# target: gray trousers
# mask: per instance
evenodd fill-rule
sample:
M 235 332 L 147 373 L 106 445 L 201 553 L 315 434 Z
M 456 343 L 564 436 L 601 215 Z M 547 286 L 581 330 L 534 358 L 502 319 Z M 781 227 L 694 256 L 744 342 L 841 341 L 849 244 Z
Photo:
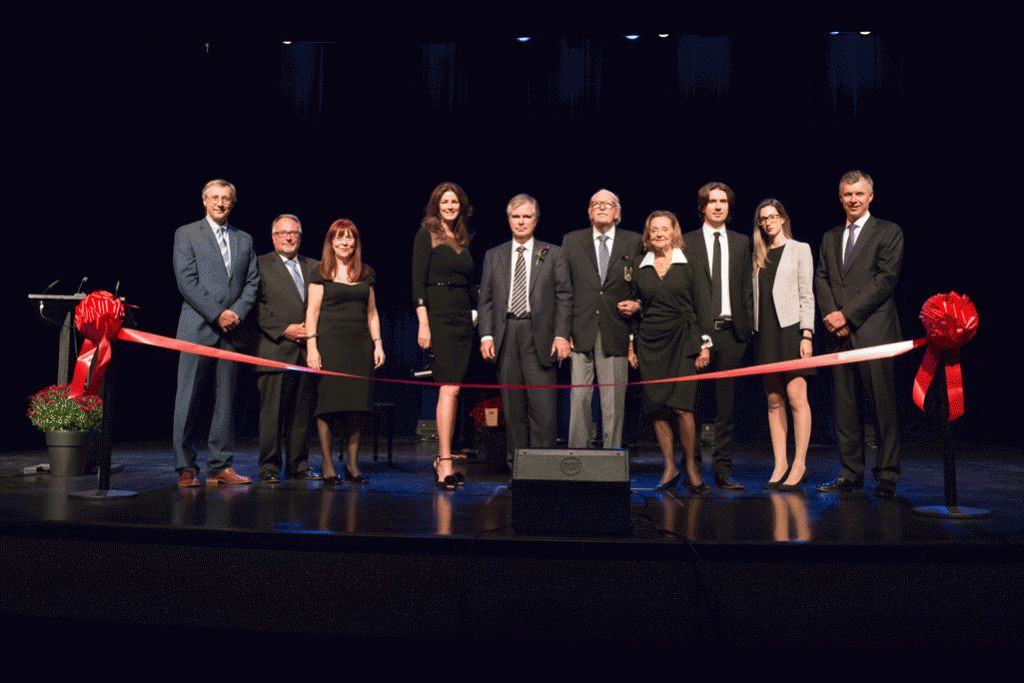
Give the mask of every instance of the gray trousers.
M 617 386 L 599 387 L 603 431 L 603 448 L 620 448 L 624 419 L 626 388 L 628 377 L 628 364 L 626 356 L 606 356 L 603 352 L 600 333 L 598 333 L 593 352 L 587 353 L 571 352 L 572 371 L 572 385 L 594 384 L 595 374 L 598 384 L 614 384 Z M 592 447 L 589 441 L 589 427 L 592 421 L 591 407 L 593 388 L 574 386 L 570 393 L 570 422 L 568 447 L 572 449 L 583 449 Z

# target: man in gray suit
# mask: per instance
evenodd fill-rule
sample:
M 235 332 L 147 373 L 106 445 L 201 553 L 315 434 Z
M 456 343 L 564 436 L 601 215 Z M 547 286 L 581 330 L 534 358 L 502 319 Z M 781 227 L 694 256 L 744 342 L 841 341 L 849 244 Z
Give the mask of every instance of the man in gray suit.
M 902 337 L 893 294 L 903 259 L 903 235 L 899 225 L 873 217 L 868 211 L 873 195 L 873 180 L 863 172 L 851 171 L 840 179 L 840 199 L 846 214 L 846 224 L 832 229 L 823 237 L 815 280 L 815 292 L 825 327 L 830 333 L 827 351 L 831 353 L 901 341 Z M 830 483 L 817 487 L 820 492 L 842 492 L 862 489 L 865 465 L 862 407 L 866 404 L 874 420 L 878 452 L 874 474 L 876 481 L 875 496 L 893 499 L 900 474 L 900 448 L 896 407 L 894 397 L 894 361 L 889 358 L 860 363 L 834 366 L 833 375 L 836 428 L 842 468 L 840 476 Z
M 553 385 L 556 381 L 556 365 L 569 356 L 569 332 L 571 309 L 571 289 L 566 265 L 557 246 L 534 239 L 534 232 L 539 218 L 539 205 L 533 197 L 520 193 L 509 202 L 506 210 L 513 236 L 512 241 L 490 250 L 485 255 L 479 302 L 479 332 L 481 336 L 481 354 L 485 360 L 498 361 L 498 382 L 503 385 Z M 515 389 L 501 388 L 506 427 L 507 461 L 511 470 L 516 448 L 552 448 L 556 442 L 556 389 Z
M 301 223 L 295 215 L 283 214 L 272 221 L 272 238 L 275 251 L 259 257 L 257 261 L 260 278 L 258 301 L 258 315 L 260 334 L 257 352 L 259 357 L 302 367 L 306 367 L 306 295 L 309 282 L 318 275 L 318 262 L 298 254 L 302 233 Z M 315 480 L 323 478 L 308 466 L 308 436 L 315 396 L 316 377 L 306 372 L 282 370 L 265 366 L 257 366 L 256 370 L 261 398 L 259 452 L 258 467 L 261 481 L 279 481 L 281 466 L 281 439 L 286 443 L 285 477 L 294 479 Z
M 695 305 L 699 329 L 704 338 L 711 340 L 711 361 L 707 371 L 724 371 L 740 367 L 749 341 L 753 333 L 752 257 L 749 236 L 725 229 L 736 201 L 733 191 L 724 183 L 714 182 L 705 184 L 698 192 L 698 211 L 703 221 L 701 229 L 684 234 L 684 254 L 694 268 Z M 719 379 L 713 381 L 717 414 L 712 458 L 715 486 L 729 490 L 742 490 L 745 486 L 731 479 L 731 472 L 734 432 L 735 379 Z M 697 411 L 704 412 L 709 398 L 710 387 L 701 386 Z
M 235 186 L 225 180 L 218 179 L 208 182 L 201 193 L 207 216 L 203 220 L 177 228 L 174 240 L 173 267 L 178 288 L 184 298 L 177 331 L 180 340 L 233 351 L 245 351 L 251 338 L 243 322 L 256 302 L 259 279 L 251 236 L 228 224 L 228 217 L 236 202 Z M 196 452 L 193 442 L 196 400 L 201 383 L 215 375 L 215 402 L 208 439 L 209 451 L 207 484 L 249 484 L 252 478 L 237 475 L 232 467 L 234 439 L 233 424 L 234 397 L 237 377 L 237 363 L 186 352 L 180 352 L 172 441 L 179 487 L 199 486 Z
M 595 372 L 598 384 L 615 384 L 600 390 L 604 448 L 621 448 L 628 366 L 629 321 L 639 308 L 639 302 L 630 299 L 634 262 L 643 250 L 640 234 L 616 228 L 621 219 L 621 204 L 616 194 L 603 189 L 591 196 L 588 212 L 592 228 L 572 232 L 565 236 L 562 247 L 572 286 L 571 360 L 573 385 L 594 384 Z M 588 448 L 593 388 L 574 385 L 570 395 L 570 426 L 568 446 L 574 449 Z

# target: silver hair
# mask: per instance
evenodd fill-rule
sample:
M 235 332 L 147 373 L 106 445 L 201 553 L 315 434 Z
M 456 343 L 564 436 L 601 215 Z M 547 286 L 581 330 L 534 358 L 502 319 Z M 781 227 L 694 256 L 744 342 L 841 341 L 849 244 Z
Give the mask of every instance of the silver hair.
M 298 229 L 300 234 L 302 233 L 302 227 L 301 222 L 298 217 L 292 214 L 281 214 L 272 221 L 272 233 L 278 222 L 284 218 L 288 218 L 294 221 L 298 225 Z
M 529 194 L 521 193 L 512 198 L 509 202 L 506 208 L 507 217 L 510 217 L 512 211 L 523 204 L 529 202 L 532 204 L 534 211 L 534 218 L 539 220 L 539 204 L 537 200 Z
M 232 193 L 232 201 L 237 202 L 237 192 L 235 186 L 227 180 L 221 179 L 216 179 L 208 182 L 204 187 L 202 193 L 202 199 L 205 200 L 209 188 L 216 186 L 229 187 Z
M 867 174 L 858 170 L 853 170 L 844 174 L 840 180 L 839 187 L 840 194 L 842 191 L 843 185 L 852 185 L 857 183 L 862 177 L 867 183 L 869 188 L 869 192 L 873 194 L 873 179 Z
M 616 208 L 619 210 L 619 215 L 613 224 L 617 226 L 621 221 L 621 212 L 622 212 L 620 200 L 617 194 L 605 188 L 601 188 L 596 192 L 592 195 L 591 200 L 592 202 L 595 195 L 603 191 L 609 192 L 613 196 Z

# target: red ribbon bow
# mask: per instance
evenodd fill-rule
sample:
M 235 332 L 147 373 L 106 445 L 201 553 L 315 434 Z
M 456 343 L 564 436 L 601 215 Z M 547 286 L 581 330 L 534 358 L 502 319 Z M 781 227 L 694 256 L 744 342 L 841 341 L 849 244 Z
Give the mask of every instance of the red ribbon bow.
M 928 349 L 915 378 L 913 396 L 915 402 L 923 411 L 925 397 L 941 355 L 945 366 L 945 370 L 950 422 L 964 414 L 964 404 L 959 353 L 960 347 L 972 338 L 977 331 L 978 317 L 975 307 L 968 297 L 952 293 L 931 296 L 924 304 L 920 316 L 927 333 Z
M 77 328 L 86 338 L 76 362 L 75 370 L 69 393 L 72 396 L 97 394 L 99 386 L 111 357 L 111 340 L 118 336 L 124 316 L 124 304 L 107 291 L 97 291 L 87 296 L 76 308 L 75 315 Z

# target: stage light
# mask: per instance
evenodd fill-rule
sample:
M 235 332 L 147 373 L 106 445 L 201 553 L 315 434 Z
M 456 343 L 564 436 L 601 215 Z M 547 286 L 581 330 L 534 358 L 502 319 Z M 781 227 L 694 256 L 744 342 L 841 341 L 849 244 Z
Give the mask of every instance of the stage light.
M 639 35 L 629 35 L 623 36 L 628 40 L 635 40 L 639 38 Z
M 668 34 L 663 33 L 661 34 L 656 34 L 661 38 L 666 38 L 670 35 Z
M 523 42 L 522 43 L 530 41 L 530 37 L 519 37 L 515 39 L 519 42 Z

